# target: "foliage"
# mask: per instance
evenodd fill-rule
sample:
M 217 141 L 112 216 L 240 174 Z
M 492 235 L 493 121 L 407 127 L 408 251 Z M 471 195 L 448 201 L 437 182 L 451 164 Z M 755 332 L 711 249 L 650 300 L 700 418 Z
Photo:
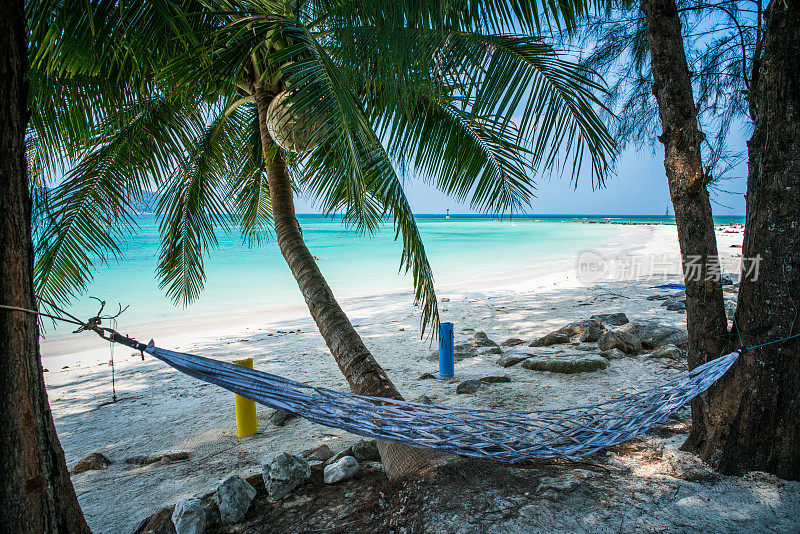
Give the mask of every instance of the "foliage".
M 344 220 L 369 234 L 389 215 L 403 244 L 401 269 L 411 270 L 424 326 L 439 323 L 433 277 L 404 189 L 404 179 L 418 175 L 444 192 L 487 212 L 522 211 L 532 202 L 534 173 L 565 169 L 576 179 L 588 159 L 593 184 L 601 184 L 616 150 L 599 117 L 603 88 L 591 70 L 568 60 L 536 34 L 542 30 L 573 32 L 578 18 L 596 5 L 583 0 L 546 1 L 375 2 L 366 0 L 119 2 L 97 0 L 80 6 L 67 2 L 29 1 L 33 115 L 28 140 L 38 194 L 36 283 L 39 295 L 62 303 L 85 288 L 97 263 L 120 254 L 120 238 L 135 226 L 135 208 L 147 191 L 160 191 L 157 207 L 163 240 L 157 271 L 162 286 L 175 301 L 188 304 L 198 297 L 204 283 L 203 258 L 217 244 L 216 233 L 238 226 L 245 240 L 257 244 L 268 234 L 271 223 L 269 193 L 262 170 L 275 154 L 262 154 L 252 89 L 257 85 L 291 93 L 287 106 L 320 134 L 318 146 L 307 154 L 286 154 L 297 192 L 307 195 L 329 214 L 344 213 Z

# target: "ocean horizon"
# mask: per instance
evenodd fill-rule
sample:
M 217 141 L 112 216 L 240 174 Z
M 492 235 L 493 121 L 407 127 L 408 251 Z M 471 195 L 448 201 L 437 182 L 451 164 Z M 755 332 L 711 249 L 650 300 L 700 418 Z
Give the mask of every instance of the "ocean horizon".
M 277 311 L 303 305 L 303 298 L 273 239 L 269 238 L 256 246 L 248 246 L 236 229 L 218 234 L 219 246 L 204 253 L 206 285 L 198 300 L 186 307 L 173 303 L 158 286 L 155 270 L 159 252 L 160 236 L 157 217 L 142 213 L 136 217 L 137 231 L 123 238 L 121 257 L 97 268 L 93 281 L 82 295 L 74 299 L 67 310 L 79 317 L 88 317 L 97 311 L 97 304 L 90 296 L 107 301 L 107 311 L 116 310 L 118 304 L 129 307 L 118 321 L 128 327 L 158 323 L 183 322 L 194 317 L 222 315 L 244 311 Z M 499 216 L 471 214 L 421 214 L 416 216 L 439 291 L 532 276 L 559 262 L 576 258 L 582 251 L 620 249 L 633 244 L 629 234 L 621 233 L 618 224 L 647 225 L 674 224 L 674 217 L 654 216 L 525 214 Z M 314 214 L 298 214 L 305 240 L 337 298 L 344 299 L 392 293 L 406 294 L 413 301 L 412 277 L 400 270 L 401 243 L 394 240 L 395 233 L 391 220 L 386 220 L 374 234 L 366 235 L 343 223 L 341 218 Z M 69 335 L 71 329 L 45 324 L 47 337 Z M 715 217 L 717 224 L 745 221 L 743 217 Z

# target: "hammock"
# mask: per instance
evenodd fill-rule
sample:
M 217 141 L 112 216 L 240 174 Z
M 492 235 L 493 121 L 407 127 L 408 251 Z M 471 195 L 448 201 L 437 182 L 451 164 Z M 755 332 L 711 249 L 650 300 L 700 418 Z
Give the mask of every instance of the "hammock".
M 684 376 L 652 389 L 599 404 L 556 410 L 498 411 L 431 405 L 359 395 L 312 386 L 263 372 L 204 357 L 160 349 L 151 340 L 144 351 L 182 372 L 273 408 L 290 412 L 314 422 L 385 442 L 437 449 L 461 455 L 511 462 L 540 458 L 577 458 L 636 437 L 656 424 L 664 421 L 686 403 L 707 389 L 731 367 L 741 352 L 736 352 L 720 357 L 694 369 Z

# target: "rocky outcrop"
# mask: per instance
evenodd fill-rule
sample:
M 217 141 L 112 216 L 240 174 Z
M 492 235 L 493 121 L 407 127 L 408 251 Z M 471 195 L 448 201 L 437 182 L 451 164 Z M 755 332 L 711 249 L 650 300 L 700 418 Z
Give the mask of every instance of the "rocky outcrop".
M 536 371 L 546 371 L 556 373 L 568 374 L 597 371 L 607 368 L 609 364 L 607 359 L 597 355 L 582 353 L 584 354 L 562 355 L 555 355 L 551 354 L 543 355 L 537 355 L 525 360 L 520 364 L 523 368 Z

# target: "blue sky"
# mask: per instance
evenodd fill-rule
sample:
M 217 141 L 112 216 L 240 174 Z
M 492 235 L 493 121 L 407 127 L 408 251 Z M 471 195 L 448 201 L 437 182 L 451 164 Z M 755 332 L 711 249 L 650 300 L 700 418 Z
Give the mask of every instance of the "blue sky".
M 668 204 L 670 215 L 674 214 L 669 195 L 663 163 L 663 149 L 659 143 L 654 152 L 652 148 L 628 149 L 620 156 L 615 175 L 608 180 L 604 189 L 592 191 L 588 178 L 580 181 L 577 190 L 565 179 L 542 177 L 536 178 L 537 188 L 532 213 L 541 214 L 663 215 Z M 475 213 L 466 205 L 460 204 L 419 180 L 407 180 L 406 192 L 415 214 L 443 213 L 449 208 L 452 213 Z M 743 162 L 729 175 L 738 177 L 724 182 L 722 188 L 734 194 L 712 193 L 712 206 L 715 216 L 744 215 L 747 165 Z M 297 199 L 296 206 L 298 213 L 319 213 L 306 199 Z M 742 131 L 734 147 L 744 150 L 749 132 Z

